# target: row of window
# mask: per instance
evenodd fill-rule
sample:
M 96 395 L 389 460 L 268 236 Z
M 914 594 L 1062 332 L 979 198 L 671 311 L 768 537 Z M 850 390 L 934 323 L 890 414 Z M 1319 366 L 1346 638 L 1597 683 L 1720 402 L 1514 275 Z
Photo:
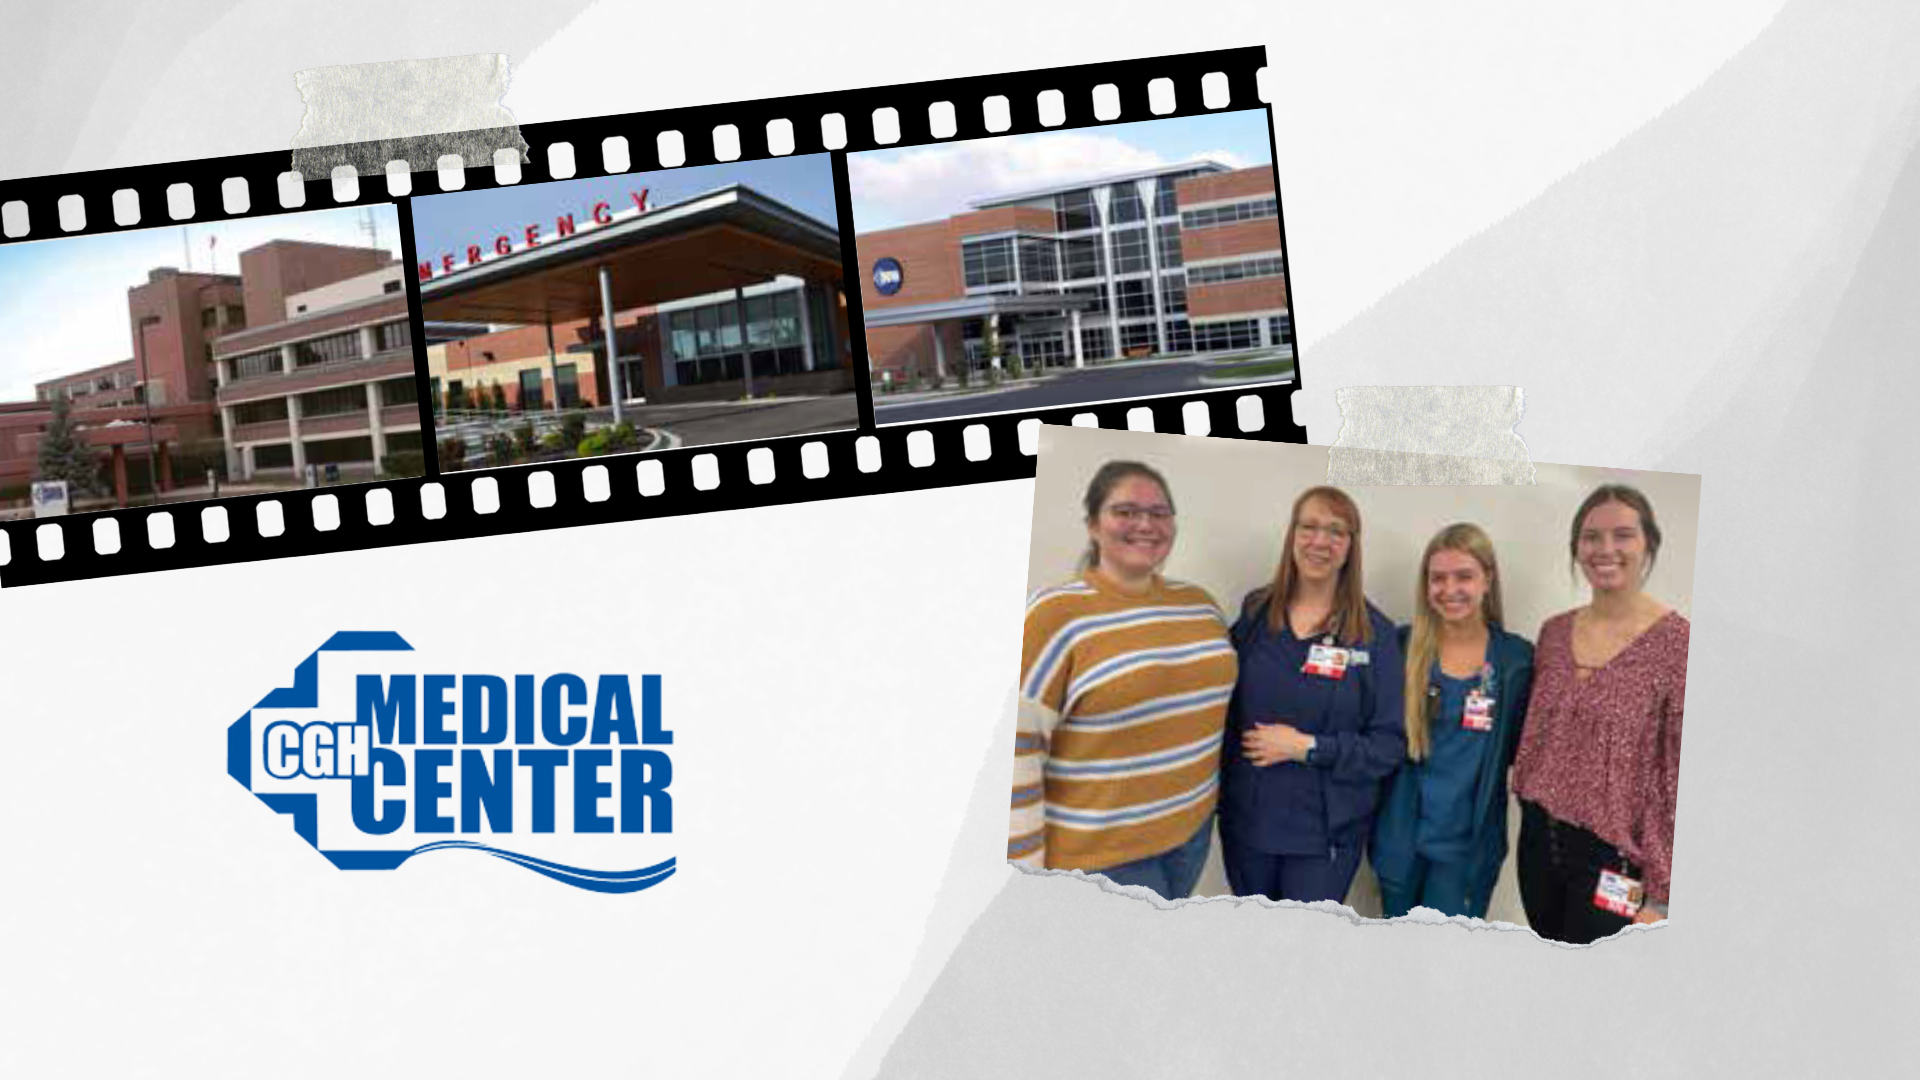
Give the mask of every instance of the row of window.
M 1093 189 L 1080 189 L 1055 195 L 1056 228 L 1060 233 L 1097 228 L 1101 225 L 1099 208 Z M 1146 208 L 1134 180 L 1108 185 L 1108 223 L 1115 226 L 1146 220 Z M 1176 185 L 1179 180 L 1204 174 L 1206 170 L 1189 170 L 1156 177 L 1154 181 L 1154 216 L 1158 218 L 1173 217 L 1177 211 Z
M 361 358 L 359 330 L 354 329 L 294 343 L 295 363 L 297 367 Z M 238 380 L 278 373 L 282 370 L 281 349 L 275 347 L 234 357 L 229 360 L 233 379 Z M 411 323 L 403 320 L 376 325 L 373 330 L 375 352 L 412 349 Z
M 1228 224 L 1240 221 L 1277 217 L 1277 198 L 1268 197 L 1264 199 L 1185 211 L 1181 215 L 1181 225 L 1188 229 L 1202 228 Z
M 371 436 L 355 436 L 346 438 L 308 441 L 304 442 L 306 461 L 314 465 L 370 463 L 374 460 Z M 254 446 L 252 453 L 254 468 L 259 469 L 292 468 L 292 443 Z M 419 452 L 422 448 L 421 434 L 417 432 L 398 432 L 385 435 L 387 453 Z
M 366 384 L 355 384 L 298 394 L 302 418 L 312 418 L 365 412 L 367 408 Z M 284 421 L 288 419 L 287 400 L 284 396 L 234 405 L 233 416 L 235 425 Z M 416 403 L 418 399 L 416 380 L 411 376 L 403 376 L 378 382 L 380 403 L 383 407 Z
M 243 328 L 246 324 L 244 307 L 239 305 L 225 305 L 201 309 L 201 325 L 203 329 L 219 328 L 228 332 Z M 224 309 L 225 320 L 222 324 L 221 315 Z
M 1283 275 L 1284 271 L 1284 260 L 1277 256 L 1270 256 L 1227 263 L 1188 268 L 1188 277 L 1191 284 L 1196 286 Z
M 675 368 L 676 381 L 680 386 L 739 380 L 743 378 L 742 353 L 733 353 L 677 362 Z M 798 346 L 752 351 L 753 375 L 757 378 L 799 374 L 805 371 L 805 351 Z
M 742 320 L 738 304 L 732 300 L 721 303 L 671 312 L 667 316 L 670 358 L 677 363 L 718 356 L 741 350 Z M 781 292 L 745 298 L 745 335 L 748 349 L 758 349 L 799 346 L 802 340 L 800 310 L 801 294 L 799 290 Z
M 1093 279 L 1105 276 L 1106 260 L 1102 237 L 1053 238 L 1026 236 L 1007 236 L 962 242 L 962 264 L 964 283 L 969 289 L 1014 283 L 1041 283 Z M 1113 271 L 1115 275 L 1151 271 L 1154 256 L 1149 246 L 1150 231 L 1143 225 L 1114 231 L 1111 235 Z M 1159 226 L 1156 238 L 1159 265 L 1163 269 L 1179 268 L 1183 263 L 1179 226 L 1170 223 Z
M 1250 319 L 1211 323 L 1195 327 L 1182 317 L 1165 319 L 1165 344 L 1159 342 L 1156 325 L 1152 322 L 1123 323 L 1119 328 L 1119 349 L 1123 355 L 1149 351 L 1175 353 L 1244 350 L 1260 347 L 1260 320 Z M 1029 363 L 1070 362 L 1070 346 L 1065 332 L 1021 333 L 1016 344 L 1022 358 Z M 1084 357 L 1103 358 L 1111 355 L 1112 326 L 1082 328 L 1081 343 Z M 1292 336 L 1290 316 L 1284 314 L 1267 319 L 1269 339 L 1272 344 L 1291 344 Z M 980 353 L 979 326 L 970 322 L 964 332 L 971 335 L 966 341 L 969 357 Z

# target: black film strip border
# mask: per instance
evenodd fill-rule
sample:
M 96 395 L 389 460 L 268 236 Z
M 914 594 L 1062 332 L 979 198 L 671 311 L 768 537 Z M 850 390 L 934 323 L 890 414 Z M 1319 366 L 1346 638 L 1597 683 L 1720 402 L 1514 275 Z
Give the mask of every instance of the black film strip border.
M 1092 403 L 1028 413 L 951 419 L 873 429 L 864 332 L 854 332 L 854 363 L 861 380 L 861 430 L 431 476 L 0 523 L 7 542 L 0 586 L 11 587 L 181 568 L 1032 477 L 1035 458 L 1021 450 L 1023 423 L 1079 423 L 1304 443 L 1307 434 L 1291 419 L 1290 395 L 1300 382 L 1197 392 L 1147 400 Z M 775 121 L 788 121 L 794 154 L 931 144 L 1257 107 L 1264 48 L 1255 47 L 529 125 L 521 129 L 532 151 L 517 183 L 551 182 L 579 176 L 552 172 L 552 144 L 568 142 L 577 152 L 614 136 L 627 137 L 629 161 L 625 172 L 778 156 L 768 136 Z M 279 191 L 291 155 L 277 152 L 0 183 L 0 207 L 16 199 L 44 207 L 33 220 L 48 221 L 61 198 L 78 195 L 88 206 L 105 208 L 122 189 L 160 196 L 179 183 L 193 189 L 196 211 L 232 177 L 241 177 L 249 190 Z M 305 179 L 298 205 L 271 205 L 250 197 L 247 209 L 222 216 L 259 216 L 403 199 L 374 177 L 362 177 L 348 199 L 330 178 Z M 680 132 L 684 155 L 670 164 L 637 151 L 661 147 L 661 132 Z M 119 223 L 89 212 L 84 226 L 61 237 L 145 226 L 153 221 Z M 722 159 L 717 138 L 688 139 L 725 125 L 737 132 L 739 154 Z M 491 166 L 469 166 L 459 186 L 502 186 Z M 932 117 L 936 103 L 951 104 L 952 133 L 935 134 Z M 59 558 L 42 559 L 39 538 L 49 526 L 59 534 Z M 841 190 L 843 246 L 852 260 L 851 206 Z M 267 503 L 279 511 L 282 529 L 263 536 L 259 517 Z M 422 500 L 431 491 L 444 499 L 444 513 L 428 518 Z M 482 513 L 475 498 L 482 489 L 497 493 L 498 508 Z M 883 142 L 877 114 L 887 110 L 898 136 Z M 339 520 L 333 528 L 320 528 L 314 510 L 325 504 Z M 858 290 L 848 289 L 850 326 L 860 326 Z M 369 508 L 384 499 L 392 518 L 374 525 Z M 604 498 L 588 498 L 589 475 L 604 481 Z M 1118 108 L 1096 116 L 1097 88 Z M 844 138 L 829 145 L 828 134 L 837 115 Z M 531 480 L 538 475 L 546 497 L 537 506 Z M 41 230 L 8 239 L 41 239 L 53 234 Z M 990 123 L 989 102 L 998 102 L 1000 122 Z M 844 186 L 844 157 L 836 153 L 836 172 Z M 1059 114 L 1049 124 L 1042 104 Z M 425 358 L 416 332 L 416 360 Z

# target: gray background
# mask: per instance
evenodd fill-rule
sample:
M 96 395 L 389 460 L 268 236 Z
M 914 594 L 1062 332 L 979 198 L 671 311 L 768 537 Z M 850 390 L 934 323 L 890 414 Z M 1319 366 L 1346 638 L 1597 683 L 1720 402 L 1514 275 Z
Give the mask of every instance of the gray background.
M 1154 5 L 782 6 L 716 21 L 712 8 L 638 9 L 623 63 L 579 63 L 580 92 L 548 82 L 540 99 L 583 115 L 1260 42 L 1268 44 L 1303 367 L 1310 386 L 1295 401 L 1315 443 L 1335 437 L 1334 388 L 1359 384 L 1500 383 L 1526 387 L 1522 434 L 1535 460 L 1697 473 L 1704 476 L 1673 925 L 1580 950 L 1546 946 L 1524 933 L 1355 922 L 1339 914 L 1213 900 L 1171 911 L 1064 876 L 1020 876 L 1001 865 L 1011 713 L 986 758 L 914 971 L 845 1071 L 850 1075 L 1489 1075 L 1900 1074 L 1915 1057 L 1916 937 L 1902 913 L 1919 866 L 1902 841 L 1920 803 L 1910 772 L 1920 741 L 1906 690 L 1916 592 L 1911 416 L 1920 384 L 1920 7 L 1907 0 L 1795 0 L 1786 4 L 1612 5 L 1594 14 L 1387 5 L 1336 14 L 1322 5 L 1248 3 L 1189 13 Z M 300 119 L 291 73 L 307 66 L 503 51 L 517 67 L 585 4 L 99 3 L 8 10 L 0 175 L 30 175 L 285 147 Z

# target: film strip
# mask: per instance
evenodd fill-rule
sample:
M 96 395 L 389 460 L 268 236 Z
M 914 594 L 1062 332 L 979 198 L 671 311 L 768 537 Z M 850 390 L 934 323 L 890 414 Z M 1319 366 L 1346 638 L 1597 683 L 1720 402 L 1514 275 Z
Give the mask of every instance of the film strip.
M 823 154 L 831 160 L 840 264 L 848 283 L 868 275 L 857 246 L 848 154 L 1260 109 L 1265 49 L 1255 47 L 529 125 L 519 129 L 531 149 L 517 171 L 470 164 L 432 191 L 434 172 L 389 170 L 387 176 L 299 177 L 279 152 L 0 182 L 0 240 L 12 244 L 202 221 L 270 217 L 316 209 L 394 204 L 398 212 L 424 467 L 420 476 L 0 521 L 0 586 L 13 587 L 144 572 L 1033 477 L 1037 424 L 1056 423 L 1304 443 L 1305 431 L 1291 417 L 1290 396 L 1301 384 L 1297 367 L 1289 379 L 1017 409 L 981 403 L 979 413 L 892 422 L 875 405 L 876 387 L 860 288 L 842 293 L 857 415 L 841 430 L 444 472 L 434 452 L 442 390 L 430 383 L 423 292 L 435 279 L 414 245 L 412 200 L 439 193 L 560 183 L 575 178 Z M 1284 259 L 1284 227 L 1275 175 L 1269 200 Z M 1120 308 L 1115 307 L 1109 348 L 1119 355 Z M 1078 365 L 1082 335 L 1077 322 L 1068 338 Z M 749 340 L 743 313 L 736 342 Z

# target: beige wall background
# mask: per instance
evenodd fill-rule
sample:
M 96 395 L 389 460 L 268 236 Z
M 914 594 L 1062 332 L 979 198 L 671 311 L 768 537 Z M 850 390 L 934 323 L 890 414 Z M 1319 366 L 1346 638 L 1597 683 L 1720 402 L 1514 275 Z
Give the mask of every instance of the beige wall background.
M 1205 587 L 1232 620 L 1245 593 L 1272 578 L 1292 502 L 1302 490 L 1325 481 L 1327 448 L 1139 432 L 1043 425 L 1040 430 L 1028 573 L 1030 591 L 1074 576 L 1087 541 L 1082 503 L 1088 481 L 1101 465 L 1113 459 L 1140 460 L 1166 475 L 1177 512 L 1177 538 L 1164 573 Z M 1648 591 L 1690 618 L 1700 489 L 1697 475 L 1537 463 L 1533 486 L 1347 488 L 1361 510 L 1365 589 L 1369 599 L 1397 623 L 1412 618 L 1419 558 L 1432 534 L 1453 521 L 1472 521 L 1486 530 L 1496 546 L 1509 629 L 1534 641 L 1545 618 L 1586 602 L 1588 590 L 1567 556 L 1572 515 L 1591 488 L 1610 481 L 1635 485 L 1650 498 L 1664 536 L 1659 558 L 1647 585 Z M 1510 854 L 1489 908 L 1488 919 L 1525 925 Z M 1379 916 L 1378 888 L 1364 864 L 1346 902 L 1362 915 Z M 1226 894 L 1217 841 L 1195 895 Z M 1517 831 L 1518 810 L 1510 815 L 1510 829 Z

